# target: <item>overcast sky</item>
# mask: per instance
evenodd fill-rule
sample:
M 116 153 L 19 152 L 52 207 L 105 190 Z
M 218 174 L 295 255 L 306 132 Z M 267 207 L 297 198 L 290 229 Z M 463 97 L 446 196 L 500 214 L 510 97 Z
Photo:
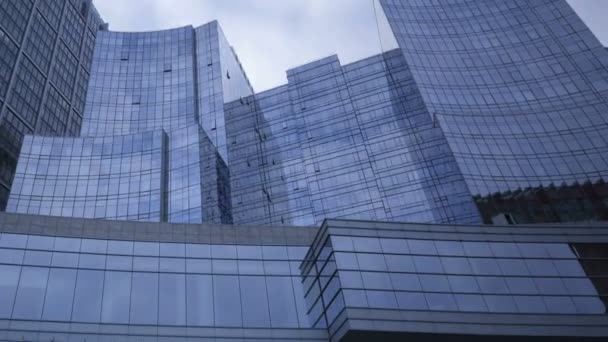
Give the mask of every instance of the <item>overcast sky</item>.
M 113 31 L 151 31 L 189 25 L 198 26 L 213 20 L 218 20 L 231 44 L 235 49 L 256 91 L 270 89 L 286 82 L 285 70 L 337 53 L 343 65 L 381 52 L 372 0 L 93 0 L 96 6 Z M 568 0 L 606 47 L 608 44 L 608 0 Z M 391 42 L 383 42 L 384 50 L 391 47 Z

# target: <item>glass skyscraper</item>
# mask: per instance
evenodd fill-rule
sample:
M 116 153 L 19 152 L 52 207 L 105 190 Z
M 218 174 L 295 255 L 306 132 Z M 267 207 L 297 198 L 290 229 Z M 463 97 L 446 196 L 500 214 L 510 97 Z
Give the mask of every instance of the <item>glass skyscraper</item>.
M 445 341 L 462 340 L 602 341 L 608 339 L 608 224 L 608 188 L 604 183 L 608 167 L 608 54 L 565 1 L 379 0 L 377 15 L 388 23 L 399 47 L 354 63 L 342 64 L 336 55 L 287 70 L 287 84 L 255 94 L 237 56 L 217 22 L 154 32 L 110 32 L 89 1 L 0 0 L 1 187 L 10 194 L 6 213 L 0 213 L 0 341 L 131 341 L 135 340 L 216 341 L 272 340 L 283 341 Z
M 4 210 L 14 176 L 18 158 L 24 136 L 29 134 L 53 136 L 79 135 L 85 105 L 86 89 L 89 79 L 95 39 L 99 29 L 105 29 L 103 22 L 90 1 L 75 0 L 37 1 L 29 0 L 19 1 L 8 0 L 0 2 L 0 210 Z

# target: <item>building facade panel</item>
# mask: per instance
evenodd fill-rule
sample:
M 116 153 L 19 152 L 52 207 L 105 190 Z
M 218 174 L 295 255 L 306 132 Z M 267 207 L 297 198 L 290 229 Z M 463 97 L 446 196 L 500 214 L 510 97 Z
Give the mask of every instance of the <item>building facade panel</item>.
M 167 169 L 164 153 L 166 149 L 166 138 L 162 130 L 140 134 L 93 138 L 73 138 L 27 137 L 21 152 L 18 175 L 15 179 L 8 206 L 8 211 L 22 213 L 59 216 L 107 219 L 123 219 L 158 222 L 166 213 L 165 185 L 162 180 L 166 177 Z
M 484 2 L 454 1 L 448 3 L 382 0 L 383 7 L 429 111 L 437 120 L 444 132 L 472 194 L 485 197 L 533 188 L 570 186 L 587 182 L 594 184 L 605 179 L 608 168 L 606 130 L 608 55 L 599 42 L 565 1 L 488 1 Z M 565 205 L 574 198 L 562 198 L 560 205 Z M 588 219 L 599 219 L 598 215 L 590 214 Z
M 605 249 L 605 236 L 601 229 L 587 229 L 583 235 L 577 236 L 575 226 L 522 227 L 515 233 L 508 227 L 442 226 L 327 220 L 320 229 L 302 266 L 303 283 L 311 321 L 314 327 L 328 327 L 333 340 L 357 339 L 357 331 L 376 331 L 389 340 L 404 338 L 407 333 L 434 333 L 439 341 L 449 335 L 486 334 L 546 337 L 575 333 L 577 324 L 589 324 L 588 337 L 600 337 L 602 328 L 605 324 L 608 300 L 603 275 L 606 271 L 605 253 L 599 251 Z M 494 324 L 512 325 L 506 329 L 494 328 Z M 516 326 L 529 326 L 522 331 Z M 572 236 L 560 235 L 569 231 Z
M 6 339 L 79 338 L 102 340 L 110 335 L 118 342 L 141 338 L 186 340 L 225 339 L 254 339 L 342 341 L 368 340 L 372 335 L 383 340 L 446 341 L 458 338 L 507 340 L 515 338 L 544 341 L 599 341 L 608 337 L 606 309 L 606 276 L 608 231 L 606 225 L 496 226 L 431 225 L 341 220 L 326 220 L 320 229 L 296 227 L 192 225 L 168 224 L 64 218 L 4 213 L 0 215 L 0 336 Z
M 89 70 L 91 61 L 79 56 L 92 54 L 93 44 L 82 44 L 82 35 L 95 36 L 103 22 L 89 0 L 67 1 L 27 1 L 7 0 L 0 3 L 0 42 L 2 46 L 0 54 L 0 97 L 3 101 L 0 107 L 0 124 L 3 128 L 0 138 L 3 142 L 0 151 L 2 158 L 0 173 L 4 176 L 0 182 L 0 211 L 5 209 L 15 170 L 23 136 L 32 133 L 47 135 L 63 136 L 72 131 L 79 131 L 80 119 L 83 113 L 81 107 L 72 107 L 72 99 L 74 92 L 74 83 L 80 65 Z M 70 109 L 58 116 L 55 110 L 47 110 L 67 101 Z M 77 125 L 66 132 L 65 126 L 67 120 L 73 121 Z M 83 93 L 74 96 L 74 98 L 86 96 L 86 88 Z M 64 114 L 70 118 L 65 120 Z

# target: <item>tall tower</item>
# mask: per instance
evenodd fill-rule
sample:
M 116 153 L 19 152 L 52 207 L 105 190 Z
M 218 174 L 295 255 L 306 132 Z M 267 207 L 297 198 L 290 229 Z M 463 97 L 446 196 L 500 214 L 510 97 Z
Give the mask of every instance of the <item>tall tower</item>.
M 105 29 L 103 22 L 90 0 L 59 0 L 55 1 L 25 0 L 2 0 L 0 4 L 0 211 L 5 209 L 23 139 L 28 134 L 61 136 L 68 135 L 78 135 L 84 111 L 84 105 L 96 36 L 99 29 Z

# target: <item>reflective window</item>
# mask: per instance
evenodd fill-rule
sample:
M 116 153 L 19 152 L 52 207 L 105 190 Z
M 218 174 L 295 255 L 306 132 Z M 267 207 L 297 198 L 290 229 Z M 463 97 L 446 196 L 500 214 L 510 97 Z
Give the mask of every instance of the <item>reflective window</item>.
M 41 317 L 48 278 L 49 268 L 23 267 L 20 278 L 19 285 L 15 302 L 12 317 L 14 319 L 24 319 L 39 320 Z
M 4 233 L 0 233 L 0 247 L 17 248 L 25 248 L 27 243 L 28 236 L 27 235 L 23 235 Z
M 48 282 L 45 299 L 44 308 L 42 319 L 54 321 L 67 321 L 71 320 L 73 296 L 76 283 L 76 279 L 77 271 L 73 269 L 57 269 L 53 268 L 50 272 Z
M 427 300 L 430 310 L 449 311 L 457 311 L 458 309 L 452 294 L 434 293 L 426 293 L 425 296 Z
M 159 302 L 158 304 L 159 292 L 159 278 L 157 273 L 136 273 L 132 273 L 132 284 L 130 311 L 130 324 L 157 324 L 158 318 Z
M 102 303 L 102 298 L 104 287 L 104 271 L 78 270 L 72 315 L 72 320 L 78 322 L 100 322 Z
M 237 327 L 242 325 L 241 312 L 240 293 L 239 280 L 238 276 L 218 276 L 213 276 L 214 309 L 216 326 Z
M 16 266 L 0 265 L 0 318 L 10 318 L 12 313 L 13 305 L 20 275 L 21 267 Z
M 186 276 L 182 274 L 160 274 L 159 285 L 160 292 L 159 303 L 159 316 L 158 320 L 161 325 L 186 325 Z M 206 304 L 210 306 L 211 302 Z M 195 294 L 194 298 L 198 298 Z
M 187 275 L 186 281 L 187 303 L 187 324 L 193 326 L 214 326 L 214 309 L 215 305 L 214 300 L 214 294 L 212 276 L 210 275 Z
M 270 321 L 267 291 L 265 277 L 258 277 L 250 276 L 244 277 L 240 276 L 241 290 L 241 298 L 243 314 L 243 325 L 249 327 L 266 327 L 270 326 Z M 271 293 L 271 297 L 276 295 Z
M 103 294 L 102 313 L 101 320 L 105 323 L 129 323 L 129 306 L 131 294 L 131 273 L 123 272 L 106 272 L 105 277 Z
M 292 289 L 291 280 L 289 277 L 266 277 L 268 293 L 270 316 L 272 327 L 298 327 L 298 317 L 294 300 L 294 294 Z
M 73 253 L 72 253 L 53 252 L 52 257 L 52 263 L 51 261 L 52 266 L 60 267 L 64 267 L 77 268 L 78 266 L 78 262 L 79 254 Z
M 423 293 L 413 292 L 395 292 L 398 305 L 400 309 L 409 310 L 428 310 L 428 306 L 427 302 Z

